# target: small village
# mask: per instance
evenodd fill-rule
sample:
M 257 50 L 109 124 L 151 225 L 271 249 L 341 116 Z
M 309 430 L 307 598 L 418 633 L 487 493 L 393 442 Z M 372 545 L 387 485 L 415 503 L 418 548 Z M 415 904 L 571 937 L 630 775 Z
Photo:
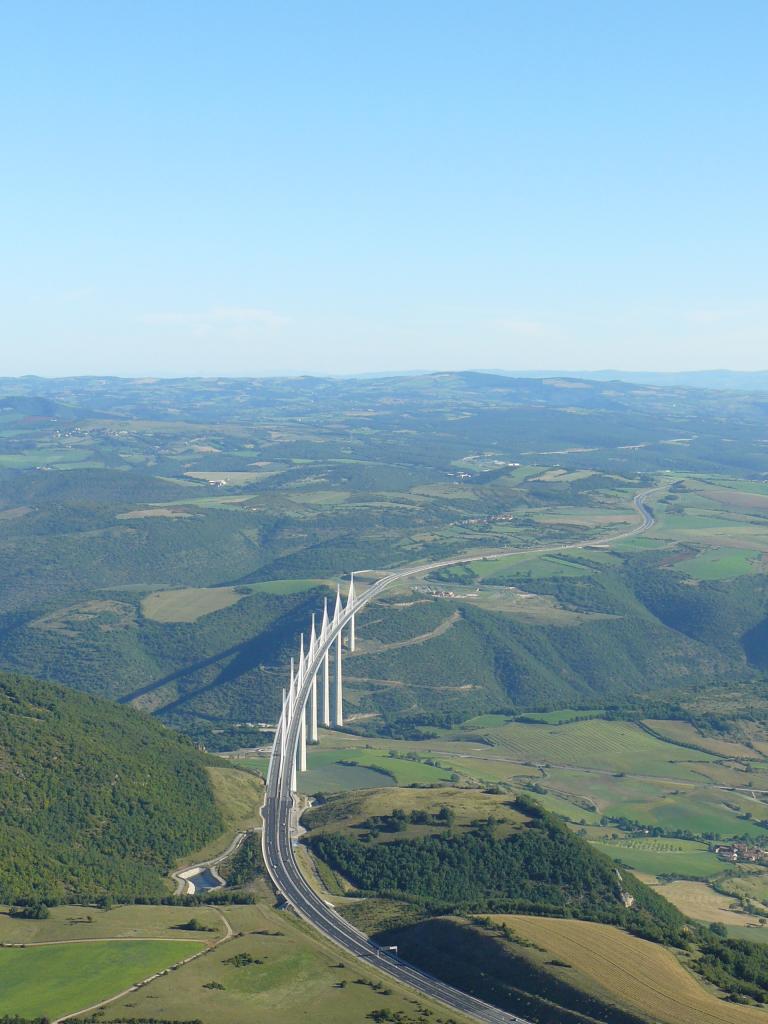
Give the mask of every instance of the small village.
M 768 850 L 761 847 L 752 846 L 743 842 L 734 842 L 727 844 L 713 844 L 710 848 L 721 860 L 731 863 L 743 863 L 768 864 Z

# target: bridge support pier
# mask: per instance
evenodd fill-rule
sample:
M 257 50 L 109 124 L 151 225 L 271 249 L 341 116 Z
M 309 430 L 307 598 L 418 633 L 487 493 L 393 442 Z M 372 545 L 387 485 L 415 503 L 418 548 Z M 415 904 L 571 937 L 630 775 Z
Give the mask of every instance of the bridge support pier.
M 335 711 L 335 719 L 334 723 L 338 728 L 344 725 L 343 717 L 342 673 L 342 636 L 340 630 L 336 639 L 336 678 Z
M 317 673 L 315 673 L 312 680 L 311 688 L 310 731 L 310 743 L 318 743 L 318 696 Z
M 292 719 L 294 707 L 295 695 L 295 688 L 294 659 L 292 656 L 290 662 L 290 681 L 288 693 L 288 700 L 286 718 L 286 724 Z
M 354 653 L 356 646 L 355 621 L 355 616 L 353 613 L 350 619 L 349 646 L 350 653 Z M 348 608 L 354 605 L 355 596 L 354 585 L 354 574 L 350 573 L 350 584 L 346 606 Z
M 302 773 L 307 771 L 307 740 L 306 717 L 306 708 L 302 707 L 301 712 L 299 746 L 299 769 Z
M 288 707 L 285 687 L 282 690 L 282 710 L 279 722 L 280 736 L 280 763 L 282 768 L 285 759 L 286 749 L 286 735 L 288 724 Z
M 326 649 L 323 660 L 323 690 L 322 723 L 325 728 L 330 728 L 330 660 L 328 648 Z M 328 613 L 328 603 L 326 598 L 324 602 L 324 606 L 321 630 L 321 638 L 324 643 L 327 639 L 328 633 L 330 627 Z
M 324 656 L 323 673 L 323 724 L 325 728 L 329 728 L 331 723 L 330 716 L 330 656 L 327 649 Z

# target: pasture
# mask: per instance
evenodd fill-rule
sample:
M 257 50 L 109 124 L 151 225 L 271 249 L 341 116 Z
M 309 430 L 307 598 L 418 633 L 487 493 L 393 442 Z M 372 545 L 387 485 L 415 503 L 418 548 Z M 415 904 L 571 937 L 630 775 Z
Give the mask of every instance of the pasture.
M 402 1012 L 406 1021 L 443 1018 L 444 1008 L 405 989 L 376 972 L 374 965 L 360 962 L 340 952 L 294 916 L 274 909 L 267 898 L 252 906 L 234 906 L 224 910 L 237 937 L 195 961 L 104 1008 L 104 1022 L 138 1018 L 181 1020 L 200 1019 L 205 1024 L 241 1024 L 245 1021 L 268 1021 L 272 1024 L 292 1024 L 307 1020 L 332 1021 L 336 1024 L 361 1024 L 374 1010 L 385 1009 L 393 1014 Z M 463 1016 L 451 1013 L 457 1024 L 470 1024 Z M 231 959 L 243 956 L 242 966 L 236 966 Z M 372 986 L 378 983 L 383 991 L 376 991 Z
M 216 910 L 206 907 L 195 908 L 164 906 L 118 905 L 107 911 L 92 906 L 63 905 L 50 908 L 50 916 L 43 920 L 12 917 L 6 909 L 0 909 L 0 943 L 72 942 L 76 940 L 157 938 L 168 939 L 198 938 L 208 943 L 224 934 L 223 922 Z M 176 926 L 186 923 L 193 916 L 214 931 L 198 934 L 178 931 Z
M 749 870 L 739 874 L 733 874 L 729 877 L 721 879 L 719 884 L 726 891 L 736 897 L 742 897 L 756 902 L 768 904 L 768 870 Z
M 703 550 L 693 558 L 678 561 L 675 565 L 675 569 L 697 580 L 729 580 L 750 573 L 758 572 L 764 569 L 762 554 L 754 550 L 724 547 L 714 547 Z
M 266 778 L 269 762 L 269 756 L 258 754 L 236 759 L 235 763 L 254 772 L 258 772 Z
M 71 942 L 55 945 L 0 948 L 0 988 L 3 1012 L 29 1018 L 43 1016 L 53 1018 L 85 1008 L 169 967 L 204 947 L 199 940 L 174 940 Z
M 539 713 L 535 712 L 528 712 L 518 720 L 528 723 L 537 724 L 557 725 L 566 724 L 573 720 L 601 718 L 601 711 L 585 710 L 562 709 L 555 711 Z
M 516 722 L 487 730 L 487 736 L 499 750 L 521 760 L 589 768 L 618 773 L 623 772 L 668 778 L 695 779 L 694 767 L 698 763 L 708 763 L 715 759 L 713 755 L 684 748 L 656 739 L 633 723 L 598 719 L 573 722 L 558 726 L 532 725 Z
M 615 840 L 592 842 L 593 846 L 611 858 L 647 875 L 691 876 L 701 878 L 710 878 L 722 873 L 724 866 L 715 854 L 709 852 L 706 844 L 693 841 L 657 839 L 633 839 L 628 837 Z
M 361 765 L 373 768 L 378 768 L 393 774 L 397 786 L 406 786 L 414 784 L 431 784 L 450 781 L 450 773 L 442 768 L 428 765 L 416 760 L 412 760 L 402 757 L 392 757 L 386 752 L 373 749 L 352 748 L 344 754 L 344 759 L 350 759 L 355 760 Z
M 276 471 L 221 470 L 221 471 L 213 470 L 209 471 L 187 471 L 183 474 L 191 479 L 209 482 L 218 482 L 223 481 L 223 486 L 243 486 L 261 481 L 273 475 Z
M 585 798 L 594 802 L 600 814 L 612 818 L 626 818 L 650 827 L 657 826 L 671 830 L 687 830 L 696 835 L 711 833 L 725 838 L 745 834 L 763 839 L 766 833 L 756 822 L 743 817 L 750 812 L 757 820 L 765 816 L 765 805 L 744 793 L 728 792 L 699 778 L 697 783 L 672 782 L 646 777 L 589 772 L 581 770 L 547 768 L 540 784 L 554 793 L 573 796 L 575 802 Z M 592 820 L 573 805 L 566 815 L 573 821 Z M 548 806 L 548 797 L 541 797 L 542 803 Z M 566 813 L 566 808 L 558 809 L 556 813 Z
M 548 959 L 557 959 L 569 965 L 565 977 L 568 981 L 631 1012 L 637 1012 L 660 1024 L 764 1024 L 765 1014 L 763 1010 L 725 1002 L 690 974 L 671 950 L 628 934 L 612 926 L 589 922 L 511 915 L 495 916 L 494 921 L 507 923 L 517 935 L 541 948 Z M 563 969 L 549 968 L 564 980 Z
M 530 576 L 535 579 L 556 576 L 579 576 L 588 575 L 592 570 L 566 558 L 553 555 L 532 556 L 528 555 L 511 555 L 502 557 L 474 562 L 470 565 L 472 572 L 481 579 L 513 575 Z
M 236 592 L 233 587 L 198 588 L 191 587 L 179 589 L 157 591 L 146 596 L 141 603 L 141 611 L 146 618 L 163 623 L 193 622 L 208 614 L 231 606 L 237 603 L 243 595 Z
M 450 781 L 450 771 L 400 757 L 390 757 L 387 751 L 357 745 L 328 747 L 321 745 L 308 747 L 308 773 L 299 780 L 302 791 L 311 793 L 321 791 L 344 791 L 359 788 L 375 788 L 394 785 L 431 784 Z
M 298 790 L 306 794 L 343 792 L 364 789 L 395 786 L 394 780 L 369 768 L 330 763 L 298 777 Z
M 599 824 L 601 816 L 599 812 L 581 805 L 579 797 L 570 798 L 566 795 L 553 792 L 549 790 L 545 793 L 532 792 L 531 796 L 547 810 L 571 822 L 580 824 L 595 825 Z M 546 789 L 546 779 L 543 784 Z

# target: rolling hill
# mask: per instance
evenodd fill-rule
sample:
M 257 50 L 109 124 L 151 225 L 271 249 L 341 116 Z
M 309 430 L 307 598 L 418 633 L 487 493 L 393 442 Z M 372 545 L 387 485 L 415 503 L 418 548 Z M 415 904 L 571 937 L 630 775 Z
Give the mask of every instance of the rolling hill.
M 133 710 L 22 676 L 1 674 L 0 685 L 0 903 L 92 900 L 105 895 L 119 898 L 166 895 L 162 877 L 178 856 L 198 848 L 223 829 L 205 767 L 206 758 L 188 740 Z

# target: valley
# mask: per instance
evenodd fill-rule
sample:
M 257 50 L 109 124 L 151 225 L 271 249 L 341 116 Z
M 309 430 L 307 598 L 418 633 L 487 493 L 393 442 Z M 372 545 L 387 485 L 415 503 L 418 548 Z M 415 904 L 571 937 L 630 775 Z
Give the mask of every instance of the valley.
M 336 1020 L 447 1020 L 446 1010 L 354 960 L 334 969 L 333 949 L 275 902 L 259 854 L 263 785 L 279 700 L 297 634 L 352 568 L 363 591 L 391 568 L 438 563 L 430 571 L 395 581 L 361 617 L 356 649 L 345 651 L 345 728 L 321 731 L 298 783 L 306 809 L 299 861 L 317 891 L 380 944 L 392 940 L 434 973 L 430 949 L 451 964 L 453 947 L 491 951 L 526 979 L 516 989 L 463 987 L 529 1020 L 621 1023 L 676 1020 L 668 998 L 684 974 L 698 1013 L 726 1024 L 760 1018 L 762 990 L 751 978 L 764 949 L 768 916 L 768 713 L 763 636 L 768 615 L 768 452 L 751 438 L 762 413 L 758 397 L 591 384 L 577 389 L 460 373 L 349 386 L 344 382 L 263 382 L 249 397 L 238 382 L 182 382 L 184 420 L 164 382 L 44 383 L 60 397 L 12 397 L 0 428 L 0 495 L 6 580 L 0 601 L 0 656 L 13 731 L 0 748 L 17 768 L 52 704 L 80 691 L 42 763 L 58 765 L 63 737 L 81 731 L 88 755 L 113 785 L 88 795 L 78 840 L 56 836 L 34 864 L 15 853 L 47 833 L 6 831 L 0 930 L 0 979 L 14 977 L 12 1012 L 56 1016 L 98 1004 L 99 1020 L 237 1021 L 246 1007 L 295 1008 L 295 976 L 305 978 L 307 1005 L 321 996 Z M 146 793 L 122 793 L 124 730 L 137 746 L 165 751 L 145 778 L 155 780 L 170 754 L 172 814 Z M 530 889 L 531 855 L 515 861 L 508 890 L 494 890 L 483 863 L 524 851 L 535 829 L 553 888 Z M 476 868 L 471 886 L 461 871 L 434 893 L 411 873 L 411 849 L 426 858 L 470 858 Z M 121 819 L 144 822 L 126 861 L 99 862 L 97 850 L 115 847 L 100 821 Z M 620 978 L 638 955 L 671 980 L 654 1001 Z M 213 862 L 224 887 L 173 896 L 179 871 Z M 72 974 L 72 956 L 93 981 L 81 988 L 33 992 L 41 955 L 51 978 Z M 636 536 L 635 495 L 652 493 L 653 530 Z M 583 961 L 574 924 L 595 927 L 593 960 Z M 617 938 L 614 977 L 599 972 L 600 948 Z M 616 871 L 638 905 L 634 912 L 616 900 Z M 413 421 L 432 426 L 427 442 L 413 446 Z M 333 393 L 335 415 L 306 416 Z M 22 672 L 65 686 L 60 692 L 21 678 Z M 87 886 L 75 865 L 92 850 Z M 608 414 L 613 425 L 609 444 L 596 442 Z M 712 429 L 715 403 L 728 423 Z M 187 736 L 177 751 L 164 737 Z M 550 936 L 547 921 L 570 926 Z

